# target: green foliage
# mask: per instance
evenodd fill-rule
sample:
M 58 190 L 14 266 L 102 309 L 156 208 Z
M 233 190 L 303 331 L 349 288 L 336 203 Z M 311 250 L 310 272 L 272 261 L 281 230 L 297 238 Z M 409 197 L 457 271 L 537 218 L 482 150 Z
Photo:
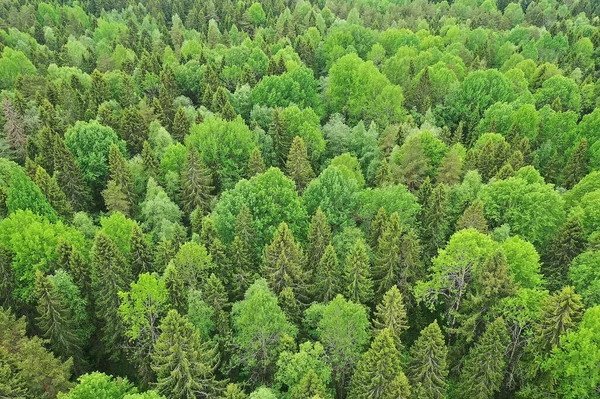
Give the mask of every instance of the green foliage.
M 420 332 L 419 337 L 410 349 L 409 361 L 407 371 L 408 377 L 415 397 L 431 399 L 441 399 L 446 397 L 445 393 L 447 385 L 446 378 L 448 374 L 448 368 L 446 360 L 448 352 L 442 333 L 437 322 L 438 321 L 434 321 Z
M 135 393 L 137 389 L 125 378 L 117 377 L 117 378 L 98 372 L 94 372 L 89 374 L 85 374 L 79 377 L 77 385 L 64 394 L 59 395 L 59 399 L 88 399 L 101 397 L 108 399 L 122 399 L 126 395 Z
M 236 349 L 235 357 L 250 380 L 255 384 L 265 383 L 271 380 L 280 351 L 279 344 L 286 336 L 295 337 L 297 329 L 289 322 L 277 303 L 277 298 L 269 289 L 264 279 L 258 279 L 247 291 L 243 301 L 234 304 L 232 311 L 233 341 Z

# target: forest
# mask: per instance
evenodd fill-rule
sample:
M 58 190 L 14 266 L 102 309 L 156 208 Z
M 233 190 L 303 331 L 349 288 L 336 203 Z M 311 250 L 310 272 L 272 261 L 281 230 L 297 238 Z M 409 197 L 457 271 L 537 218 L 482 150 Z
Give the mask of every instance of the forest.
M 165 0 L 0 0 L 0 399 L 600 399 L 600 0 Z

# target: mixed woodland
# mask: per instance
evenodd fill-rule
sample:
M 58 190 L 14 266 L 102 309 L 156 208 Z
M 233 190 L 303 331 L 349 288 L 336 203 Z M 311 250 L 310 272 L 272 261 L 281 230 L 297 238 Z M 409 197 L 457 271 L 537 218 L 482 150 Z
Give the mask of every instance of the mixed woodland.
M 600 1 L 594 0 L 215 0 L 0 0 L 0 399 L 385 399 L 600 398 Z

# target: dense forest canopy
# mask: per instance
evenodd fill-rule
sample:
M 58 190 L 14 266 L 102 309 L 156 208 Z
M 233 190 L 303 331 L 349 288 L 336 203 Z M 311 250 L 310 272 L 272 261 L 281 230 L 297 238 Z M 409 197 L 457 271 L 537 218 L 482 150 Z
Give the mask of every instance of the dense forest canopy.
M 151 0 L 141 3 L 122 0 L 1 0 L 0 17 L 0 398 L 38 399 L 385 399 L 600 398 L 600 1 L 589 0 Z

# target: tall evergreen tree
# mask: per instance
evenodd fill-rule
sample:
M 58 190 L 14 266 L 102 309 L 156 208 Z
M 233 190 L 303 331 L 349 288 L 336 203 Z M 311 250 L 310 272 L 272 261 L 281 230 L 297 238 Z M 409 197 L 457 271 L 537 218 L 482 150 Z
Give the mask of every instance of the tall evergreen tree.
M 376 281 L 378 285 L 377 291 L 381 297 L 386 292 L 400 280 L 402 264 L 401 254 L 402 228 L 400 218 L 398 213 L 394 212 L 390 217 L 385 229 L 378 240 L 377 255 L 376 261 L 373 270 Z
M 119 128 L 120 137 L 126 142 L 128 151 L 132 154 L 139 154 L 142 150 L 144 141 L 148 140 L 149 131 L 145 121 L 137 106 L 132 106 L 122 110 Z
M 548 287 L 553 290 L 558 290 L 566 285 L 569 266 L 574 259 L 585 250 L 587 240 L 579 219 L 576 215 L 572 215 L 554 236 L 551 241 L 543 257 L 542 271 L 545 276 L 548 283 Z
M 52 175 L 54 173 L 55 151 L 54 147 L 55 143 L 55 135 L 49 127 L 42 127 L 37 136 L 35 141 L 36 143 L 37 151 L 34 162 L 46 170 L 48 174 Z
M 346 296 L 352 301 L 356 303 L 367 304 L 373 299 L 373 282 L 371 276 L 371 269 L 366 247 L 362 240 L 357 240 L 347 256 L 344 269 L 344 280 Z
M 509 340 L 509 336 L 503 319 L 499 318 L 490 324 L 475 346 L 470 351 L 466 359 L 461 373 L 459 386 L 462 394 L 461 397 L 473 399 L 491 399 L 499 391 L 503 380 L 506 363 L 506 356 L 505 354 Z
M 459 219 L 456 226 L 456 231 L 468 228 L 473 228 L 486 235 L 488 231 L 488 227 L 483 210 L 483 203 L 479 200 L 474 200 L 465 210 L 463 214 Z
M 160 171 L 160 164 L 153 150 L 147 141 L 144 141 L 142 148 L 142 154 L 141 152 L 143 166 L 147 176 L 152 178 L 156 181 L 158 179 Z
M 377 305 L 373 320 L 374 328 L 378 333 L 386 329 L 388 329 L 392 335 L 396 348 L 400 351 L 404 348 L 401 339 L 401 335 L 409 328 L 408 323 L 406 310 L 403 301 L 403 297 L 397 286 L 392 286 L 385 294 L 381 302 Z
M 410 388 L 408 380 L 402 370 L 397 349 L 394 344 L 393 334 L 385 328 L 375 339 L 369 349 L 362 357 L 358 363 L 354 374 L 351 380 L 351 387 L 348 396 L 349 399 L 364 399 L 368 398 L 379 399 L 396 399 L 409 398 L 410 394 Z
M 55 135 L 54 148 L 54 161 L 55 177 L 59 186 L 64 192 L 74 211 L 79 211 L 85 209 L 89 201 L 89 190 L 84 180 L 82 171 L 76 162 L 72 154 L 68 149 L 62 137 Z
M 343 271 L 338 261 L 337 255 L 333 246 L 330 243 L 325 249 L 323 254 L 317 266 L 313 286 L 314 287 L 313 296 L 318 302 L 329 302 L 337 295 L 342 293 L 342 285 Z
M 14 272 L 12 266 L 12 252 L 0 245 L 0 273 L 3 277 L 0 281 L 0 307 L 9 308 L 13 303 L 13 291 L 15 287 L 15 281 Z
M 302 193 L 308 184 L 314 177 L 314 173 L 308 159 L 307 149 L 303 139 L 299 136 L 295 136 L 291 145 L 286 164 L 286 173 L 291 180 L 295 182 L 298 192 Z
M 221 281 L 215 274 L 211 274 L 208 279 L 204 287 L 203 298 L 208 305 L 213 309 L 213 322 L 215 325 L 218 333 L 225 337 L 229 326 L 228 314 L 226 311 L 229 305 L 229 300 L 227 292 Z
M 300 380 L 297 385 L 292 388 L 291 395 L 291 399 L 305 399 L 324 398 L 328 397 L 328 393 L 324 383 L 318 375 L 313 369 L 310 369 Z
M 110 148 L 109 153 L 109 176 L 110 180 L 106 190 L 103 191 L 103 196 L 108 209 L 111 211 L 118 211 L 127 216 L 131 216 L 135 202 L 134 195 L 134 178 L 125 158 L 117 146 L 113 144 Z
M 570 189 L 578 183 L 588 172 L 588 142 L 586 138 L 582 138 L 577 145 L 577 146 L 573 151 L 566 165 L 564 173 L 564 184 L 565 188 Z
M 392 183 L 391 169 L 387 158 L 383 158 L 377 170 L 375 178 L 375 185 L 378 187 L 383 187 L 387 185 Z
M 123 327 L 118 312 L 120 301 L 119 292 L 127 290 L 132 279 L 131 271 L 122 255 L 118 246 L 103 232 L 99 232 L 96 236 L 93 249 L 91 283 L 94 300 L 96 315 L 102 324 L 103 340 L 106 352 L 117 358 L 120 354 L 119 344 L 122 340 Z
M 380 207 L 375 217 L 371 222 L 369 228 L 369 243 L 372 248 L 378 248 L 379 239 L 385 230 L 387 226 L 388 215 L 384 207 Z
M 433 257 L 437 252 L 437 250 L 445 244 L 449 226 L 448 219 L 448 189 L 446 185 L 442 184 L 438 184 L 434 189 L 428 199 L 425 207 L 422 228 L 422 242 L 424 243 L 426 252 L 429 257 Z
M 190 125 L 189 121 L 185 112 L 183 108 L 180 106 L 177 111 L 174 118 L 172 130 L 172 135 L 178 142 L 183 143 L 185 136 L 189 133 Z
M 280 109 L 275 109 L 273 112 L 272 121 L 269 130 L 269 134 L 273 142 L 273 150 L 275 154 L 275 161 L 274 166 L 278 166 L 281 168 L 285 165 L 291 144 L 291 139 L 287 131 L 286 123 Z
M 175 76 L 171 67 L 167 66 L 160 74 L 159 100 L 160 107 L 166 123 L 164 125 L 165 128 L 170 131 L 171 129 L 176 110 L 175 109 L 174 101 L 178 94 L 178 89 Z
M 157 376 L 156 389 L 162 394 L 174 399 L 187 399 L 203 397 L 210 398 L 218 394 L 222 385 L 214 378 L 214 371 L 219 361 L 217 353 L 210 343 L 202 343 L 198 332 L 190 322 L 184 317 L 180 316 L 176 310 L 171 310 L 163 320 L 160 326 L 161 333 L 154 346 L 154 352 L 152 356 L 152 366 Z
M 130 244 L 130 262 L 133 275 L 136 276 L 142 273 L 148 273 L 153 271 L 153 264 L 152 266 L 153 256 L 152 249 L 141 228 L 137 223 L 134 223 L 132 229 Z
M 277 295 L 285 288 L 288 287 L 292 288 L 297 299 L 302 301 L 305 297 L 305 289 L 306 277 L 303 269 L 304 263 L 304 254 L 300 245 L 296 242 L 290 229 L 286 223 L 282 222 L 275 233 L 274 237 L 270 244 L 266 246 L 263 252 L 263 270 L 268 279 L 270 287 Z
M 327 221 L 327 217 L 320 207 L 318 207 L 311 220 L 309 231 L 308 263 L 310 270 L 314 270 L 319 263 L 325 251 L 326 247 L 330 244 L 332 236 L 331 229 Z
M 248 170 L 247 177 L 250 178 L 258 174 L 262 173 L 266 170 L 264 161 L 259 147 L 254 147 L 250 154 L 248 162 Z
M 73 210 L 64 193 L 60 188 L 55 178 L 51 178 L 45 170 L 41 166 L 37 166 L 33 180 L 40 190 L 48 200 L 48 201 L 57 214 L 67 220 L 71 219 L 73 215 Z
M 64 298 L 55 288 L 53 284 L 48 277 L 38 270 L 36 274 L 36 293 L 38 302 L 37 309 L 39 316 L 37 320 L 38 326 L 42 332 L 45 338 L 49 339 L 52 349 L 64 359 L 71 357 L 81 360 L 81 341 L 76 331 L 73 316 Z
M 416 398 L 431 399 L 444 399 L 447 385 L 446 379 L 448 375 L 448 370 L 446 360 L 448 352 L 443 335 L 436 320 L 422 330 L 419 337 L 410 350 L 407 374 L 412 387 L 412 397 Z
M 197 208 L 201 209 L 204 213 L 208 211 L 214 187 L 212 185 L 212 178 L 208 170 L 201 160 L 197 152 L 194 148 L 190 148 L 187 152 L 184 168 L 181 177 L 181 189 L 180 196 L 183 209 L 188 215 Z
M 560 345 L 561 337 L 568 331 L 576 326 L 582 316 L 582 303 L 581 296 L 574 291 L 573 287 L 568 286 L 546 299 L 542 307 L 542 316 L 536 327 L 535 342 L 541 350 L 547 351 Z
M 187 313 L 187 292 L 186 287 L 187 283 L 184 279 L 182 274 L 172 262 L 169 262 L 164 271 L 162 277 L 168 292 L 169 302 L 173 308 L 182 313 Z

